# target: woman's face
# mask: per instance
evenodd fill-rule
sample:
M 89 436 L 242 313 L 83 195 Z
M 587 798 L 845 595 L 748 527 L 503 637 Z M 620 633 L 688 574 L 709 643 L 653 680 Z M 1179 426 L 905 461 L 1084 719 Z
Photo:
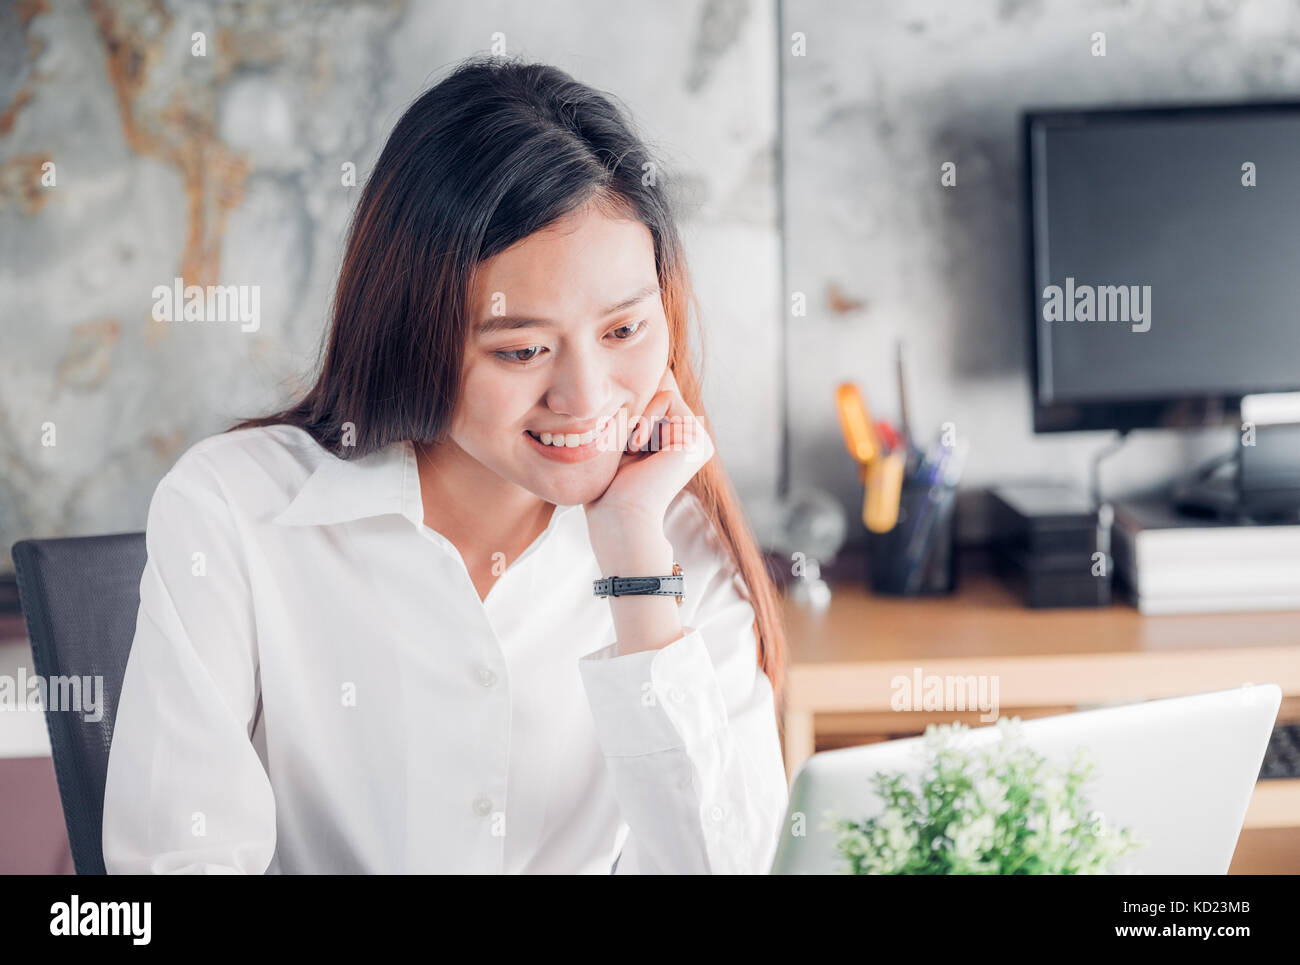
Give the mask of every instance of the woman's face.
M 452 421 L 451 438 L 466 453 L 503 478 L 553 503 L 576 506 L 602 495 L 616 473 L 628 431 L 656 391 L 668 362 L 669 333 L 658 285 L 652 235 L 640 221 L 615 219 L 591 204 L 551 227 L 537 232 L 479 265 L 471 294 L 471 329 L 466 353 L 464 388 Z M 617 428 L 578 450 L 549 448 L 529 437 L 528 432 L 572 435 L 599 428 L 611 416 Z

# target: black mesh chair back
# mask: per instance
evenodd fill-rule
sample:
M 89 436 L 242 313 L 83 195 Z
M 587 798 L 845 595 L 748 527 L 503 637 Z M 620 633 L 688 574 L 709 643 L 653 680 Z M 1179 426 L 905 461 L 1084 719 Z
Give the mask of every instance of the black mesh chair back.
M 68 678 L 102 677 L 100 719 L 88 722 L 86 714 L 67 709 L 44 713 L 74 862 L 77 874 L 105 874 L 101 843 L 104 791 L 118 698 L 137 622 L 140 583 L 146 561 L 145 533 L 138 532 L 98 536 L 18 541 L 12 548 L 20 599 L 32 648 L 34 669 L 47 683 Z

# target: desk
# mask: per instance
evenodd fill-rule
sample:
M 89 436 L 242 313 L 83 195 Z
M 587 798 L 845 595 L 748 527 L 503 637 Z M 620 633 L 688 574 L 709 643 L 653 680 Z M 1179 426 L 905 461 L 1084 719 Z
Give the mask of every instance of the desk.
M 861 583 L 835 582 L 830 608 L 818 615 L 785 598 L 785 618 L 789 644 L 788 685 L 784 718 L 784 754 L 789 777 L 820 743 L 862 743 L 922 732 L 927 723 L 958 720 L 980 727 L 979 711 L 935 713 L 891 710 L 891 681 L 897 674 L 911 678 L 918 667 L 924 675 L 997 675 L 999 713 L 1027 719 L 1101 705 L 1227 689 L 1247 683 L 1277 683 L 1284 694 L 1280 721 L 1300 713 L 1300 611 L 1178 615 L 1144 617 L 1127 604 L 1095 609 L 1033 610 L 1025 607 L 990 573 L 963 574 L 960 592 L 948 598 L 904 599 L 872 596 Z M 1300 828 L 1300 780 L 1260 781 L 1245 821 L 1244 828 Z

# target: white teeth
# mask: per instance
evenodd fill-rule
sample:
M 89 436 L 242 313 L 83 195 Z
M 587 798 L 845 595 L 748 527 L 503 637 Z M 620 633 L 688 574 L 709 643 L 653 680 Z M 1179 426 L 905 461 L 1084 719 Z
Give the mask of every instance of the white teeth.
M 544 432 L 539 435 L 529 431 L 531 435 L 538 439 L 545 445 L 553 445 L 557 447 L 570 447 L 574 448 L 589 444 L 598 436 L 605 426 L 608 419 L 596 429 L 580 434 L 553 434 L 549 432 Z
M 594 430 L 583 434 L 552 434 L 548 432 L 541 433 L 540 440 L 543 444 L 559 447 L 577 447 L 588 444 L 597 436 Z

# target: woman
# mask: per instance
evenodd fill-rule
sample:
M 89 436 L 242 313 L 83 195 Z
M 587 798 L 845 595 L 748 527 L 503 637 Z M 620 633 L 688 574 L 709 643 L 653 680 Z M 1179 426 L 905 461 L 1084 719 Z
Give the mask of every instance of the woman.
M 776 722 L 783 648 L 775 591 L 709 439 L 687 350 L 688 275 L 668 204 L 645 148 L 610 101 L 554 67 L 473 58 L 418 99 L 397 123 L 363 191 L 349 235 L 320 375 L 298 404 L 196 443 L 159 483 L 149 510 L 140 613 L 116 718 L 105 796 L 103 850 L 109 872 L 766 872 L 788 802 Z M 604 577 L 673 577 L 684 577 L 601 586 Z

